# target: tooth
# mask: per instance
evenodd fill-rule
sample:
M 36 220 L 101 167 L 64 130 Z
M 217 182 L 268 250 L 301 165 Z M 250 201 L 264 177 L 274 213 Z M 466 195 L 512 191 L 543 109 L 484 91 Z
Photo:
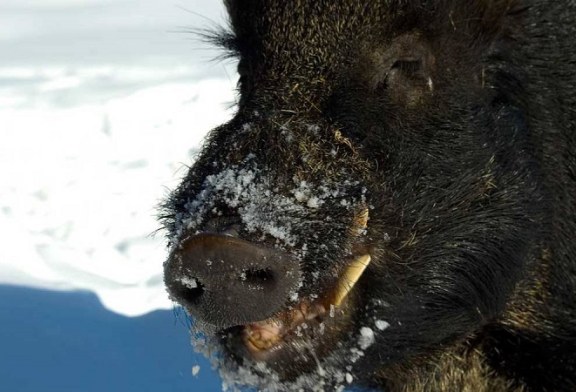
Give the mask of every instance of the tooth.
M 341 277 L 338 281 L 333 293 L 332 299 L 330 303 L 336 306 L 339 306 L 354 286 L 365 270 L 368 265 L 371 261 L 371 255 L 365 255 L 359 257 L 346 267 Z
M 262 338 L 262 334 L 260 332 L 256 331 L 250 331 L 249 335 L 250 339 L 257 341 L 261 340 Z

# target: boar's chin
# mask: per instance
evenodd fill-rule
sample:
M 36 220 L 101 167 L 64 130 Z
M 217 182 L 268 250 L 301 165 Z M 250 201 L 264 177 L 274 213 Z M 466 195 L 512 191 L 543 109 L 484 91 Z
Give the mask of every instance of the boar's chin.
M 315 370 L 323 373 L 323 359 L 331 354 L 341 337 L 349 331 L 354 310 L 352 295 L 350 294 L 371 260 L 370 255 L 363 255 L 348 262 L 334 286 L 328 289 L 317 299 L 304 298 L 295 304 L 267 319 L 224 329 L 218 333 L 228 355 L 239 365 L 250 368 L 257 373 L 272 373 L 281 381 L 292 381 Z

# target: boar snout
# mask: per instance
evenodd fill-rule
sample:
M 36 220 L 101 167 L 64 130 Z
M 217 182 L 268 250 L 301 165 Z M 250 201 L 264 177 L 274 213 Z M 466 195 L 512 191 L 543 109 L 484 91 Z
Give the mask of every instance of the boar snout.
M 271 316 L 285 306 L 291 296 L 298 288 L 301 274 L 298 260 L 284 252 L 227 235 L 215 234 L 198 234 L 186 238 L 172 253 L 165 267 L 165 281 L 169 292 L 175 301 L 179 302 L 198 319 L 210 324 L 221 327 L 228 327 L 262 320 Z

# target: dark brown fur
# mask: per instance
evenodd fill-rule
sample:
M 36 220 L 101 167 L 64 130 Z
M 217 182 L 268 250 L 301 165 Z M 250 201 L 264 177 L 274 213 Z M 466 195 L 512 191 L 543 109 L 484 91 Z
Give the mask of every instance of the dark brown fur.
M 327 183 L 338 188 L 341 199 L 353 201 L 347 210 L 336 199 L 300 215 L 276 209 L 271 201 L 262 201 L 259 209 L 279 225 L 298 226 L 296 243 L 275 245 L 296 255 L 305 246 L 307 250 L 301 261 L 304 277 L 299 296 L 312 298 L 331 287 L 347 256 L 369 252 L 373 260 L 348 301 L 343 320 L 312 343 L 321 363 L 350 368 L 356 382 L 388 391 L 576 391 L 576 31 L 576 2 L 571 0 L 399 0 L 395 1 L 227 0 L 231 30 L 214 38 L 239 59 L 239 110 L 234 120 L 212 131 L 197 162 L 166 204 L 165 220 L 170 242 L 177 246 L 182 237 L 205 229 L 215 218 L 212 207 L 227 218 L 240 218 L 249 200 L 233 206 L 207 185 L 206 178 L 230 169 L 265 168 L 261 185 L 270 178 L 269 190 L 289 197 L 294 184 L 304 181 L 317 189 Z M 357 362 L 348 363 L 348 349 L 355 347 L 359 328 L 380 319 L 390 323 L 390 328 L 376 334 L 376 341 Z M 286 382 L 314 371 L 313 358 L 268 364 Z M 371 212 L 366 235 L 357 238 L 351 229 L 359 212 L 368 206 Z M 274 243 L 261 229 L 240 233 L 241 237 L 254 242 Z M 267 385 L 266 374 L 257 385 Z M 233 368 L 235 360 L 223 361 Z

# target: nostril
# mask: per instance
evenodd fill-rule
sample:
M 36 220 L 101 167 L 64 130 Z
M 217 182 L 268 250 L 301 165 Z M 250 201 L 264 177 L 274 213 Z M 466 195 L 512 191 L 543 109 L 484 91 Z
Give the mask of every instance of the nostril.
M 242 272 L 241 276 L 241 280 L 245 281 L 248 284 L 254 286 L 269 286 L 275 282 L 273 271 L 269 268 L 264 269 L 247 269 Z
M 182 277 L 178 285 L 173 288 L 173 294 L 178 300 L 182 301 L 191 305 L 197 305 L 201 300 L 202 295 L 205 293 L 205 288 L 203 284 L 199 282 L 196 278 Z
M 184 305 L 192 315 L 210 324 L 227 327 L 265 319 L 271 316 L 289 301 L 290 296 L 300 283 L 300 269 L 298 259 L 292 255 L 228 235 L 203 233 L 186 238 L 173 252 L 165 265 L 165 284 L 172 298 Z

